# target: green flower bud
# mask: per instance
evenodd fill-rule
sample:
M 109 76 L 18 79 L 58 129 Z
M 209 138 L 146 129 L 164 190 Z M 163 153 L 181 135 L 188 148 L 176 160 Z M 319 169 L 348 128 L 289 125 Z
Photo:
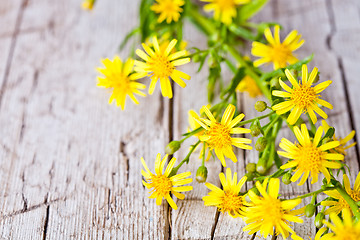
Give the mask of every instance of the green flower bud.
M 282 182 L 287 185 L 291 183 L 291 180 L 292 174 L 288 172 L 286 173 L 282 176 Z
M 176 152 L 181 146 L 181 142 L 179 141 L 172 141 L 166 146 L 165 151 L 165 153 L 170 155 Z
M 321 212 L 317 214 L 315 218 L 314 224 L 316 227 L 317 228 L 321 228 L 323 225 L 323 221 L 325 218 L 325 217 L 324 213 Z
M 249 172 L 244 175 L 247 177 L 247 181 L 252 181 L 254 178 L 255 176 L 251 173 Z
M 258 112 L 262 112 L 266 110 L 267 106 L 266 102 L 262 101 L 257 101 L 255 104 L 255 108 Z
M 256 170 L 256 164 L 254 163 L 248 163 L 246 166 L 246 168 L 247 172 L 252 173 L 254 173 Z
M 250 133 L 253 137 L 257 137 L 261 132 L 261 130 L 259 126 L 257 125 L 251 125 L 250 130 L 251 132 Z
M 205 182 L 207 178 L 207 174 L 208 172 L 206 167 L 205 166 L 201 166 L 197 169 L 196 176 L 196 181 L 200 183 L 201 183 Z
M 264 149 L 266 148 L 267 143 L 267 139 L 265 137 L 261 137 L 256 141 L 255 148 L 256 150 L 261 152 L 265 150 Z
M 279 80 L 276 76 L 274 79 L 273 77 L 270 81 L 270 86 L 274 88 L 280 88 Z
M 314 215 L 316 208 L 317 207 L 313 204 L 308 204 L 305 209 L 305 216 L 310 218 L 311 217 Z
M 193 62 L 200 62 L 201 60 L 201 55 L 199 54 L 197 54 L 192 57 Z

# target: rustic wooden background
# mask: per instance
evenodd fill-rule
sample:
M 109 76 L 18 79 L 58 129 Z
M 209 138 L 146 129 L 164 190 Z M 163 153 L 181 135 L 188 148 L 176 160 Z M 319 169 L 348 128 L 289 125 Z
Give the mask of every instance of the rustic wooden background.
M 138 1 L 99 0 L 93 12 L 86 12 L 80 9 L 80 0 L 51 1 L 47 0 L 1 0 L 0 5 L 0 206 L 0 239 L 251 239 L 249 235 L 241 230 L 243 224 L 241 220 L 217 213 L 215 208 L 205 207 L 201 199 L 208 191 L 203 184 L 193 183 L 195 191 L 188 193 L 185 200 L 177 202 L 179 209 L 174 212 L 165 202 L 159 207 L 150 198 L 141 183 L 139 158 L 143 156 L 151 168 L 158 152 L 162 153 L 170 138 L 178 138 L 187 128 L 187 110 L 198 109 L 206 102 L 206 71 L 195 74 L 197 65 L 189 64 L 182 69 L 193 76 L 186 89 L 175 88 L 174 102 L 170 102 L 160 96 L 159 89 L 153 95 L 141 100 L 137 107 L 128 101 L 125 112 L 106 103 L 110 93 L 95 87 L 96 77 L 95 67 L 100 65 L 100 58 L 111 57 L 116 54 L 118 45 L 128 31 L 137 24 Z M 329 123 L 336 126 L 338 136 L 345 136 L 353 129 L 360 131 L 360 101 L 358 96 L 360 88 L 360 2 L 355 0 L 272 0 L 254 21 L 279 21 L 284 27 L 284 33 L 297 28 L 307 41 L 297 54 L 301 57 L 316 53 L 312 66 L 319 66 L 322 80 L 333 79 L 333 84 L 324 94 L 324 98 L 334 105 L 334 110 L 329 112 Z M 255 161 L 256 151 L 238 151 L 239 163 L 228 165 L 242 174 L 246 163 Z M 191 46 L 205 47 L 205 38 L 187 23 L 185 37 Z M 350 150 L 346 160 L 351 167 L 353 182 L 359 170 L 359 153 L 357 147 Z M 282 191 L 285 197 L 291 197 L 318 188 L 306 183 L 303 187 L 283 186 Z M 253 109 L 254 100 L 245 95 L 240 98 L 241 109 L 249 119 L 257 114 Z M 218 173 L 222 170 L 219 160 L 208 164 L 210 182 L 219 184 Z M 300 236 L 313 237 L 316 231 L 308 219 L 306 223 L 295 227 Z M 185 168 L 195 172 L 200 163 L 196 153 L 191 160 L 194 164 Z M 282 130 L 282 136 L 293 138 L 288 132 Z M 175 156 L 181 159 L 187 152 L 182 151 Z M 128 51 L 117 53 L 123 58 L 127 57 Z

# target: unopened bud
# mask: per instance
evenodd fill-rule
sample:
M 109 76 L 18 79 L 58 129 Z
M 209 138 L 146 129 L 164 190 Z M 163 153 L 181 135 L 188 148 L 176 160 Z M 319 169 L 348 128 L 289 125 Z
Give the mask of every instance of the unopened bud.
M 259 126 L 257 125 L 251 125 L 250 130 L 251 132 L 250 133 L 253 137 L 257 137 L 261 132 L 261 130 Z
M 176 152 L 181 146 L 181 142 L 179 141 L 172 141 L 166 146 L 165 151 L 165 153 L 170 155 Z
M 247 177 L 247 181 L 252 181 L 254 178 L 255 176 L 251 173 L 249 172 L 244 175 Z
M 270 81 L 270 86 L 274 88 L 280 88 L 279 80 L 276 76 L 274 79 L 273 77 Z
M 257 101 L 255 104 L 255 108 L 258 112 L 262 112 L 266 110 L 267 106 L 266 102 L 262 101 Z
M 323 225 L 323 221 L 325 217 L 325 215 L 321 212 L 317 214 L 315 218 L 314 224 L 316 227 L 317 228 L 321 228 Z
M 284 174 L 282 178 L 282 182 L 287 185 L 291 183 L 291 180 L 292 174 L 288 172 Z
M 305 209 L 305 216 L 310 218 L 311 217 L 314 215 L 316 208 L 314 204 L 308 204 Z
M 246 166 L 246 168 L 247 172 L 252 173 L 254 173 L 256 170 L 256 164 L 254 163 L 248 163 Z
M 200 183 L 201 183 L 205 182 L 207 178 L 207 174 L 208 172 L 206 167 L 205 166 L 201 166 L 197 169 L 196 176 L 196 181 Z
M 193 62 L 200 62 L 201 60 L 201 55 L 199 54 L 197 54 L 193 56 L 192 59 Z
M 255 148 L 256 150 L 261 152 L 265 150 L 264 149 L 266 148 L 267 143 L 267 139 L 265 137 L 261 137 L 256 141 Z

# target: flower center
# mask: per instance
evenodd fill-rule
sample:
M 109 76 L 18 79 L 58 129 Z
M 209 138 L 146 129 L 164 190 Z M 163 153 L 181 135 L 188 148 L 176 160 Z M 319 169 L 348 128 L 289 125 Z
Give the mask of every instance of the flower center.
M 271 57 L 273 62 L 278 62 L 280 66 L 286 66 L 286 63 L 292 53 L 290 49 L 287 46 L 280 43 L 272 46 L 272 52 Z
M 348 193 L 352 199 L 356 202 L 360 201 L 360 193 L 353 190 L 350 191 L 352 192 L 348 192 Z M 347 202 L 348 201 L 345 201 L 342 197 L 339 199 L 339 203 L 341 206 L 341 208 L 346 208 L 350 209 L 350 207 Z
M 150 186 L 154 188 L 152 191 L 155 191 L 159 193 L 159 195 L 164 196 L 168 194 L 171 190 L 172 186 L 172 183 L 170 179 L 164 175 L 152 175 Z
M 225 192 L 225 196 L 223 197 L 223 201 L 221 205 L 219 207 L 219 211 L 224 212 L 228 211 L 229 212 L 233 214 L 239 211 L 241 207 L 243 207 L 242 197 L 237 194 L 238 193 L 230 192 Z
M 346 226 L 340 231 L 336 232 L 336 237 L 333 239 L 342 240 L 356 240 L 360 239 L 360 231 L 353 227 Z
M 216 3 L 213 4 L 217 4 L 219 9 L 222 11 L 234 8 L 235 5 L 234 0 L 217 0 Z
M 279 222 L 283 221 L 284 210 L 282 209 L 281 205 L 281 201 L 278 199 L 270 197 L 266 197 L 268 198 L 261 198 L 262 202 L 258 208 L 259 210 L 259 214 L 261 211 L 261 217 L 263 218 L 264 224 L 270 224 L 274 226 L 276 226 Z
M 171 76 L 174 69 L 175 69 L 172 63 L 168 60 L 167 56 L 165 56 L 161 54 L 155 54 L 157 55 L 153 57 L 151 62 L 149 63 L 148 63 L 151 67 L 152 73 L 153 71 L 153 76 L 157 78 L 167 78 Z
M 294 88 L 293 90 L 291 99 L 295 104 L 296 105 L 303 109 L 305 109 L 309 107 L 314 101 L 318 97 L 313 88 L 305 85 L 300 85 L 300 87 L 298 88 Z
M 122 73 L 118 74 L 115 74 L 113 77 L 113 83 L 111 87 L 115 88 L 113 89 L 121 90 L 125 92 L 130 88 L 130 82 L 128 77 L 123 75 Z
M 210 139 L 206 142 L 209 144 L 210 148 L 222 148 L 230 145 L 231 147 L 231 142 L 230 129 L 226 126 L 225 126 L 220 123 L 212 123 L 207 133 L 210 137 Z
M 172 1 L 168 1 L 164 3 L 163 2 L 163 6 L 164 12 L 171 13 L 178 13 L 179 11 L 179 6 Z
M 304 146 L 298 145 L 300 146 L 298 146 L 300 150 L 299 150 L 297 158 L 295 159 L 299 161 L 298 169 L 299 167 L 305 171 L 318 172 L 322 165 L 322 161 L 323 159 L 322 155 L 322 151 L 316 147 L 315 147 L 311 144 L 308 145 Z

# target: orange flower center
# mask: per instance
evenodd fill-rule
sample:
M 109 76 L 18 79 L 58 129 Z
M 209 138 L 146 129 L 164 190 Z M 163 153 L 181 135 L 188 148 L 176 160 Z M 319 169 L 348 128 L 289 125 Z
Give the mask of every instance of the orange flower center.
M 299 161 L 298 167 L 302 169 L 304 171 L 319 172 L 320 167 L 321 169 L 323 159 L 322 154 L 323 152 L 319 149 L 311 144 L 304 146 L 298 145 L 299 149 L 298 155 L 295 159 Z
M 151 182 L 152 183 L 148 183 L 154 188 L 152 191 L 156 191 L 159 195 L 164 196 L 168 194 L 171 190 L 172 186 L 172 183 L 170 179 L 164 175 L 152 175 Z
M 151 58 L 151 62 L 147 63 L 149 64 L 155 78 L 167 78 L 171 76 L 173 72 L 174 68 L 175 69 L 172 63 L 168 60 L 167 56 L 165 56 L 161 54 L 156 54 L 155 56 Z
M 210 128 L 207 132 L 207 135 L 211 137 L 210 138 L 208 141 L 205 141 L 209 144 L 210 148 L 221 148 L 226 147 L 230 145 L 231 146 L 232 145 L 231 140 L 230 131 L 229 127 L 226 126 L 221 124 L 222 123 L 215 123 L 215 122 L 211 124 Z
M 234 212 L 239 212 L 240 208 L 243 207 L 243 201 L 241 196 L 234 192 L 225 192 L 225 195 L 224 195 L 222 204 L 219 207 L 219 211 L 224 212 L 228 211 L 229 212 L 232 214 L 236 213 Z
M 281 43 L 272 46 L 272 55 L 271 53 L 272 62 L 277 62 L 280 66 L 281 67 L 285 67 L 288 60 L 292 55 L 292 53 L 291 49 L 287 48 L 289 47 Z
M 356 240 L 360 239 L 360 231 L 354 227 L 346 226 L 342 229 L 340 229 L 336 232 L 336 236 L 330 239 L 341 240 Z
M 296 105 L 303 109 L 306 109 L 312 105 L 314 101 L 318 98 L 318 96 L 315 92 L 313 88 L 305 85 L 300 85 L 300 87 L 298 88 L 294 88 L 292 92 L 292 96 L 291 99 L 294 103 Z

